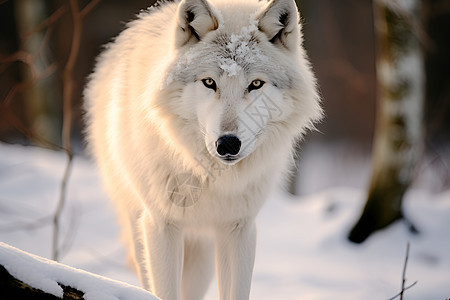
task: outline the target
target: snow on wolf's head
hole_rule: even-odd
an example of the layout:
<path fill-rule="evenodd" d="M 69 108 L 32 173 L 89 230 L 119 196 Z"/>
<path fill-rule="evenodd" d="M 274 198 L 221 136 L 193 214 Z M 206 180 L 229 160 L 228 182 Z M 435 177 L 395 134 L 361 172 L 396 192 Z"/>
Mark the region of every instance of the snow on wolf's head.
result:
<path fill-rule="evenodd" d="M 177 10 L 176 45 L 176 59 L 169 70 L 166 85 L 179 87 L 176 113 L 183 118 L 196 122 L 209 154 L 215 159 L 227 165 L 233 165 L 247 157 L 264 144 L 276 141 L 279 136 L 288 136 L 289 143 L 301 136 L 306 128 L 312 126 L 312 122 L 320 118 L 321 110 L 313 76 L 301 44 L 301 32 L 298 13 L 294 0 L 251 1 L 185 0 L 179 3 Z"/>

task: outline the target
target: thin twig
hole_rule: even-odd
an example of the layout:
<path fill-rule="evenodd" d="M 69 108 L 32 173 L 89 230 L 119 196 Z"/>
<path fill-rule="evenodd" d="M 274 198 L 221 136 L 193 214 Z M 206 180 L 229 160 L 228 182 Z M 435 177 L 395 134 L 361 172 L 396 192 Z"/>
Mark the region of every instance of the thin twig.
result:
<path fill-rule="evenodd" d="M 402 297 L 402 296 L 404 292 L 405 291 L 411 288 L 417 284 L 418 282 L 419 281 L 415 281 L 415 282 L 407 287 L 404 288 L 404 290 L 393 297 L 388 299 L 389 300 L 394 300 L 400 296 Z M 402 299 L 401 297 L 400 300 Z"/>
<path fill-rule="evenodd" d="M 38 74 L 30 80 L 15 84 L 8 92 L 8 93 L 4 99 L 3 104 L 6 106 L 10 104 L 17 94 L 22 92 L 26 90 L 35 84 L 36 82 L 46 78 L 53 74 L 56 71 L 58 67 L 56 62 L 54 62 L 43 71 Z"/>
<path fill-rule="evenodd" d="M 16 62 L 21 62 L 25 64 L 29 69 L 31 74 L 31 78 L 23 82 L 18 83 L 13 86 L 8 92 L 3 102 L 7 107 L 17 94 L 26 90 L 35 84 L 42 79 L 48 77 L 56 71 L 58 66 L 56 62 L 54 62 L 48 66 L 42 71 L 39 71 L 35 64 L 35 60 L 41 57 L 45 49 L 48 44 L 50 38 L 50 34 L 51 30 L 47 30 L 44 36 L 38 51 L 35 53 L 30 53 L 24 50 L 20 50 L 8 56 L 4 57 L 0 57 L 0 73 L 4 72 L 10 65 Z"/>
<path fill-rule="evenodd" d="M 21 62 L 27 65 L 30 69 L 33 78 L 37 76 L 38 72 L 36 67 L 34 63 L 34 57 L 32 54 L 22 50 L 20 50 L 6 57 L 1 57 L 0 60 L 0 73 L 4 72 L 9 66 L 11 64 L 15 62 Z"/>
<path fill-rule="evenodd" d="M 409 252 L 410 244 L 408 241 L 407 246 L 405 260 L 403 269 L 402 278 L 402 282 L 400 296 L 400 300 L 404 299 L 403 298 L 403 295 L 405 290 L 406 276 L 406 272 L 407 264 L 409 257 Z"/>
<path fill-rule="evenodd" d="M 27 39 L 33 35 L 46 29 L 51 27 L 52 26 L 66 13 L 67 9 L 65 5 L 63 5 L 55 11 L 48 17 L 32 30 L 24 35 L 22 39 Z"/>
<path fill-rule="evenodd" d="M 403 300 L 403 295 L 405 291 L 411 288 L 417 284 L 417 281 L 416 281 L 412 284 L 406 287 L 405 288 L 406 280 L 406 272 L 409 255 L 410 244 L 408 241 L 407 245 L 406 254 L 403 268 L 402 277 L 401 291 L 397 295 L 387 300 L 393 300 L 397 298 L 398 297 L 400 297 L 400 300 Z"/>
<path fill-rule="evenodd" d="M 81 38 L 82 22 L 79 16 L 78 0 L 70 0 L 70 6 L 73 22 L 72 42 L 69 56 L 63 71 L 63 115 L 62 138 L 62 146 L 67 155 L 67 162 L 63 178 L 61 183 L 59 200 L 57 206 L 54 216 L 53 223 L 54 226 L 53 231 L 52 248 L 53 252 L 52 256 L 53 260 L 58 261 L 59 255 L 59 239 L 60 219 L 65 204 L 67 184 L 69 179 L 72 165 L 73 157 L 70 140 L 71 134 L 72 112 L 73 78 L 73 71 L 79 51 Z"/>
<path fill-rule="evenodd" d="M 78 0 L 69 0 L 70 9 L 72 17 L 73 25 L 72 40 L 71 47 L 67 61 L 64 67 L 62 79 L 63 83 L 63 114 L 62 137 L 62 149 L 67 153 L 67 162 L 61 183 L 58 203 L 53 218 L 53 223 L 52 256 L 54 260 L 58 260 L 59 254 L 59 240 L 58 242 L 61 215 L 65 204 L 67 186 L 71 172 L 73 157 L 70 140 L 71 136 L 72 118 L 72 102 L 74 87 L 74 82 L 73 73 L 80 48 L 83 18 L 87 16 L 101 0 L 93 0 L 89 3 L 80 11 L 78 4 Z M 10 64 L 18 61 L 27 65 L 31 72 L 31 79 L 13 86 L 2 103 L 0 101 L 0 108 L 8 108 L 8 106 L 16 94 L 28 88 L 39 80 L 48 76 L 54 72 L 57 68 L 57 64 L 53 63 L 42 72 L 39 72 L 34 62 L 36 57 L 39 57 L 49 40 L 51 28 L 67 11 L 67 5 L 63 5 L 32 30 L 22 37 L 26 39 L 37 33 L 47 29 L 42 43 L 37 54 L 32 54 L 25 51 L 19 51 L 5 58 L 0 56 L 0 73 L 7 69 Z M 19 122 L 15 122 L 22 132 L 27 133 L 27 136 L 33 136 L 33 131 Z M 6 2 L 0 0 L 0 4 Z"/>
<path fill-rule="evenodd" d="M 51 224 L 52 216 L 45 216 L 29 222 L 13 222 L 1 225 L 0 228 L 0 232 L 5 233 L 9 233 L 17 231 L 22 231 L 35 230 L 41 227 Z"/>
<path fill-rule="evenodd" d="M 27 65 L 30 70 L 32 79 L 36 82 L 40 72 L 39 72 L 35 64 L 35 60 L 41 57 L 48 44 L 50 37 L 51 30 L 50 29 L 46 31 L 44 36 L 37 52 L 36 53 L 32 53 L 22 50 L 17 51 L 5 57 L 0 56 L 0 73 L 4 72 L 12 63 L 17 62 L 21 62 Z M 51 25 L 54 21 L 50 19 L 53 15 L 48 18 L 42 23 L 38 27 L 45 23 L 45 26 L 48 20 Z M 42 30 L 34 30 L 24 36 L 27 38 L 34 33 L 36 33 Z"/>
<path fill-rule="evenodd" d="M 71 170 L 73 157 L 70 151 L 66 152 L 68 156 L 68 160 L 66 166 L 60 189 L 60 195 L 57 207 L 53 217 L 53 230 L 52 249 L 53 253 L 52 254 L 52 259 L 58 262 L 59 254 L 59 238 L 60 220 L 63 209 L 64 208 L 67 185 L 69 178 Z"/>
<path fill-rule="evenodd" d="M 82 29 L 82 19 L 100 2 L 97 0 L 93 0 L 80 12 L 78 0 L 70 0 L 70 10 L 72 15 L 73 27 L 71 47 L 67 61 L 63 71 L 63 115 L 62 138 L 62 144 L 63 148 L 66 153 L 68 158 L 63 178 L 61 184 L 60 195 L 57 207 L 54 216 L 53 245 L 52 244 L 53 253 L 52 258 L 57 261 L 59 256 L 59 225 L 61 216 L 66 200 L 66 191 L 72 165 L 73 157 L 70 140 L 71 136 L 72 118 L 72 103 L 74 84 L 73 72 L 80 48 Z"/>
<path fill-rule="evenodd" d="M 10 110 L 5 115 L 5 121 L 13 126 L 17 130 L 21 133 L 28 138 L 36 141 L 47 148 L 60 150 L 62 149 L 60 145 L 55 144 L 51 142 L 47 139 L 41 136 L 35 132 L 18 117 L 16 116 L 15 112 L 11 110 L 9 106 L 5 104 L 0 102 L 0 110 Z"/>
<path fill-rule="evenodd" d="M 81 11 L 79 15 L 81 19 L 84 19 L 95 7 L 96 6 L 102 1 L 100 0 L 93 0 L 87 4 Z"/>
<path fill-rule="evenodd" d="M 59 249 L 60 256 L 62 256 L 70 251 L 70 249 L 73 245 L 76 235 L 76 233 L 79 227 L 79 211 L 74 207 L 71 211 L 68 223 L 68 228 L 66 232 L 64 234 L 64 239 L 63 239 Z"/>

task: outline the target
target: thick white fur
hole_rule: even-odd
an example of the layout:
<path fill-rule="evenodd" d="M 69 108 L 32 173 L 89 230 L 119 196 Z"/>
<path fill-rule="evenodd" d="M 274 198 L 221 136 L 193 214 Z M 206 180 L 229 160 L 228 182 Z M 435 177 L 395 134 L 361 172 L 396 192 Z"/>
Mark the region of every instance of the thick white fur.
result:
<path fill-rule="evenodd" d="M 201 299 L 208 286 L 215 261 L 221 300 L 248 299 L 255 252 L 256 234 L 254 220 L 268 193 L 291 167 L 294 144 L 322 115 L 314 77 L 301 44 L 302 39 L 297 10 L 293 0 L 274 0 L 269 2 L 253 0 L 185 0 L 178 3 L 165 3 L 139 15 L 106 49 L 100 57 L 85 91 L 88 141 L 99 166 L 107 192 L 116 204 L 143 287 L 165 300 Z M 214 143 L 223 134 L 235 134 L 242 142 L 239 160 L 232 163 L 221 160 L 215 152 Z M 174 180 L 187 174 L 202 191 L 198 196 L 187 195 L 183 201 L 193 200 L 192 203 L 175 203 L 170 195 L 177 187 Z M 248 92 L 247 88 L 255 78 L 266 82 L 262 88 Z M 217 91 L 205 87 L 202 82 L 205 77 L 215 79 Z"/>

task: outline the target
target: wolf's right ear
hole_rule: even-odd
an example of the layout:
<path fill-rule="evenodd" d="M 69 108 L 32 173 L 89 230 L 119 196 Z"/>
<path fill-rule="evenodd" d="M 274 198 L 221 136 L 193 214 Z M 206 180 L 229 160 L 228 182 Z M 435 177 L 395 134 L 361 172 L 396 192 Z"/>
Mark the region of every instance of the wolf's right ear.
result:
<path fill-rule="evenodd" d="M 180 47 L 189 43 L 199 41 L 209 32 L 218 28 L 218 21 L 211 9 L 211 8 L 206 0 L 184 0 L 179 3 L 177 14 L 178 18 L 176 37 L 176 46 Z"/>

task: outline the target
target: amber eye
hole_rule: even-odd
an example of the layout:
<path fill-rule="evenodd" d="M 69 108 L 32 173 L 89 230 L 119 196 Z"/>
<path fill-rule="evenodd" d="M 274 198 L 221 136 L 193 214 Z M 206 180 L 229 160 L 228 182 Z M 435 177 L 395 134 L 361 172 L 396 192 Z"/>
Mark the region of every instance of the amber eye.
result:
<path fill-rule="evenodd" d="M 215 92 L 217 89 L 217 87 L 215 81 L 211 78 L 204 78 L 206 79 L 202 79 L 202 84 L 203 82 L 204 86 L 210 89 L 213 89 Z"/>
<path fill-rule="evenodd" d="M 251 84 L 249 85 L 248 90 L 250 93 L 253 89 L 254 90 L 260 89 L 263 86 L 265 82 L 261 80 L 253 80 Z"/>

